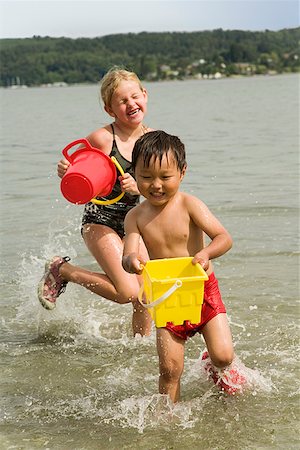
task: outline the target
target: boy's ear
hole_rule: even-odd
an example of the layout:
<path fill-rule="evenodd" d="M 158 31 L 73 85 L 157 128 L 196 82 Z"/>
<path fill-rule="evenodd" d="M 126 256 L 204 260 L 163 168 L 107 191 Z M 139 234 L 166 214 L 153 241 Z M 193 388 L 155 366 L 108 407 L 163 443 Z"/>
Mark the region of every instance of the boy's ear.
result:
<path fill-rule="evenodd" d="M 185 165 L 182 170 L 181 173 L 181 181 L 184 177 L 186 172 L 187 166 L 188 165 Z"/>

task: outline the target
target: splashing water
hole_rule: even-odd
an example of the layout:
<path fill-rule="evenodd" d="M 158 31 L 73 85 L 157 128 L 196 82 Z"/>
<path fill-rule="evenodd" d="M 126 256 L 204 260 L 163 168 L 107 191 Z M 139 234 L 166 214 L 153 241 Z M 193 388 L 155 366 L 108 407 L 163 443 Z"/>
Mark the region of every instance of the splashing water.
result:
<path fill-rule="evenodd" d="M 197 417 L 192 418 L 192 408 L 190 404 L 184 403 L 174 405 L 168 396 L 157 394 L 149 396 L 139 397 L 134 396 L 124 400 L 119 403 L 118 410 L 113 419 L 119 421 L 122 427 L 129 427 L 136 428 L 139 433 L 143 433 L 145 429 L 151 429 L 159 426 L 168 429 L 171 424 L 183 429 L 193 427 Z M 199 407 L 198 411 L 202 410 Z"/>
<path fill-rule="evenodd" d="M 236 355 L 230 366 L 223 369 L 218 368 L 214 366 L 208 354 L 207 350 L 205 350 L 202 355 L 200 365 L 203 375 L 206 375 L 207 379 L 212 379 L 216 385 L 221 389 L 232 395 L 244 393 L 246 391 L 251 391 L 254 396 L 257 390 L 270 393 L 274 387 L 271 381 L 266 379 L 256 370 L 246 367 Z"/>

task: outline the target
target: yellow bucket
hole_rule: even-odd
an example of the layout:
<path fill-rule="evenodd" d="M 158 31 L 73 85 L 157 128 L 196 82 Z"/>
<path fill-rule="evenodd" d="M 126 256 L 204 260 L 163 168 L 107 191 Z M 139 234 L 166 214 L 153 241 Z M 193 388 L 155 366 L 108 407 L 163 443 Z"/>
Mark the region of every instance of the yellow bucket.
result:
<path fill-rule="evenodd" d="M 183 324 L 186 320 L 193 324 L 199 323 L 201 319 L 201 310 L 203 301 L 204 287 L 204 281 L 208 280 L 208 276 L 202 267 L 198 264 L 195 265 L 191 263 L 193 257 L 186 257 L 182 258 L 177 258 L 150 260 L 146 264 L 142 272 L 143 280 L 143 284 L 140 291 L 139 298 L 144 307 L 148 308 L 157 328 L 165 327 L 167 322 L 171 322 L 175 325 Z"/>

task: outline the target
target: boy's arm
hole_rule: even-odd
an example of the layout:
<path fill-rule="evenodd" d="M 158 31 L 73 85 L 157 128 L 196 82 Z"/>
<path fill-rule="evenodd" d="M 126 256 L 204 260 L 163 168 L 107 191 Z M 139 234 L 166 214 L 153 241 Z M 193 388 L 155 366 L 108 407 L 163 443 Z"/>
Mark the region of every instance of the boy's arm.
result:
<path fill-rule="evenodd" d="M 191 218 L 198 227 L 202 229 L 205 234 L 209 236 L 211 240 L 210 244 L 198 252 L 194 255 L 193 264 L 199 262 L 205 270 L 208 268 L 209 260 L 219 257 L 226 253 L 232 246 L 232 239 L 229 233 L 203 202 L 194 197 L 188 197 L 188 206 Z"/>
<path fill-rule="evenodd" d="M 127 213 L 124 223 L 125 234 L 124 243 L 122 262 L 123 267 L 127 272 L 132 273 L 140 274 L 143 270 L 143 266 L 146 262 L 139 254 L 139 247 L 141 236 L 138 228 L 136 219 L 138 206 Z"/>

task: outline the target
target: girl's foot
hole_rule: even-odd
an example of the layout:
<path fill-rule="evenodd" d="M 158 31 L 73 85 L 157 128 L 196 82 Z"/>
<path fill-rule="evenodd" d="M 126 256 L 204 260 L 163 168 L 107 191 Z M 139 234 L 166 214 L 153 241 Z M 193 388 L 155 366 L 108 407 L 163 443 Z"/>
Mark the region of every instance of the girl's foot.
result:
<path fill-rule="evenodd" d="M 59 273 L 60 266 L 66 262 L 70 261 L 70 259 L 67 255 L 66 257 L 54 256 L 52 259 L 47 261 L 45 265 L 45 271 L 43 276 L 38 285 L 37 294 L 38 292 L 38 298 L 40 302 L 45 309 L 51 310 L 55 308 L 56 304 L 56 300 L 60 294 L 64 292 L 66 288 L 68 282 L 62 279 Z"/>

